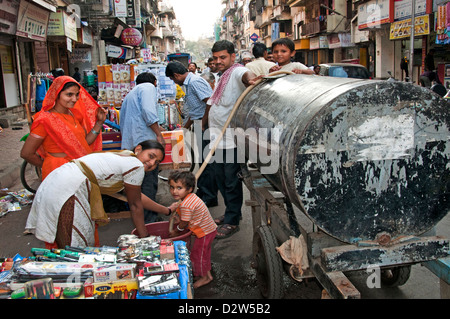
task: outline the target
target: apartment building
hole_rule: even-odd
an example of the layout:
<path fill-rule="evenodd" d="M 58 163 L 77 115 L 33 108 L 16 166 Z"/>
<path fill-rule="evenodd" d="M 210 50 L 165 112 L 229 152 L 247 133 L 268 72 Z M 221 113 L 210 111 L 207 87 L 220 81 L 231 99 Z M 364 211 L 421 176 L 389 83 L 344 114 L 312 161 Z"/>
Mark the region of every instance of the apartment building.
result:
<path fill-rule="evenodd" d="M 288 37 L 294 41 L 296 49 L 296 60 L 308 65 L 330 62 L 342 62 L 359 63 L 367 67 L 374 78 L 387 78 L 390 70 L 398 80 L 405 79 L 405 73 L 400 67 L 400 60 L 406 56 L 413 65 L 413 80 L 417 83 L 418 77 L 424 70 L 424 60 L 427 53 L 432 47 L 439 53 L 434 57 L 441 68 L 450 60 L 449 37 L 444 28 L 439 29 L 432 21 L 443 21 L 448 0 L 296 0 L 251 0 L 247 1 L 223 0 L 226 5 L 223 15 L 221 39 L 227 39 L 234 42 L 239 51 L 250 50 L 253 42 L 263 42 L 269 49 L 275 38 Z M 415 31 L 412 37 L 410 29 L 412 5 L 415 6 Z M 258 36 L 250 38 L 249 34 Z"/>

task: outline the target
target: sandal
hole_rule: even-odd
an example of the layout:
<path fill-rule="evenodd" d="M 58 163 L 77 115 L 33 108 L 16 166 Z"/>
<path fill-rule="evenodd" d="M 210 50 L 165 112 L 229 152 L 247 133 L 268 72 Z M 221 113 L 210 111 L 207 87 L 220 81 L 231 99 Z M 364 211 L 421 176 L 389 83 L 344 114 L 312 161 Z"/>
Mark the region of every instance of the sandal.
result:
<path fill-rule="evenodd" d="M 214 219 L 214 222 L 218 225 L 222 225 L 224 221 L 225 217 L 225 215 L 223 215 L 219 217 Z"/>
<path fill-rule="evenodd" d="M 239 226 L 237 225 L 233 225 L 225 224 L 218 228 L 216 236 L 217 239 L 222 239 L 230 237 L 232 235 L 238 231 L 239 231 Z"/>

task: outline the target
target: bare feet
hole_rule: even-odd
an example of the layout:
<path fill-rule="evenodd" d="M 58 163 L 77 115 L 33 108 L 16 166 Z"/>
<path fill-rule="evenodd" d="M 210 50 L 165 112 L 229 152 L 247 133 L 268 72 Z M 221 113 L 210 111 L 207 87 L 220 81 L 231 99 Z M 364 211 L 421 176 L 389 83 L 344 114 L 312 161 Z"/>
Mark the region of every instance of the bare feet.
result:
<path fill-rule="evenodd" d="M 209 270 L 205 276 L 199 277 L 199 279 L 193 283 L 193 289 L 198 288 L 205 285 L 209 283 L 213 280 L 213 278 L 210 271 Z"/>

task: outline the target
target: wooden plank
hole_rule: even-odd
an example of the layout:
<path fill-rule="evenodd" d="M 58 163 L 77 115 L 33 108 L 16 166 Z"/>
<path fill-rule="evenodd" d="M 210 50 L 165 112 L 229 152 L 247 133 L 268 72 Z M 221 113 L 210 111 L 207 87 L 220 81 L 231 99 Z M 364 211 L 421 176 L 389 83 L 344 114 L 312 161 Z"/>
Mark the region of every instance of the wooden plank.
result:
<path fill-rule="evenodd" d="M 450 284 L 450 257 L 446 257 L 448 258 L 442 258 L 424 263 L 422 264 L 426 267 L 431 271 L 438 277 L 445 282 L 445 283 Z"/>
<path fill-rule="evenodd" d="M 334 299 L 360 299 L 361 297 L 360 292 L 356 288 L 350 281 L 343 273 L 339 271 L 327 272 L 321 264 L 319 258 L 314 258 L 316 259 L 311 259 L 310 266 L 311 271 L 313 272 L 316 278 L 324 288 L 327 292 L 330 297 Z"/>
<path fill-rule="evenodd" d="M 449 250 L 449 239 L 445 239 L 437 236 L 425 237 L 415 240 L 389 246 L 358 247 L 354 245 L 346 245 L 322 249 L 321 256 L 322 263 L 328 271 L 345 271 L 365 269 L 371 265 L 386 266 L 397 265 L 427 261 L 448 256 Z"/>
<path fill-rule="evenodd" d="M 107 213 L 108 217 L 112 220 L 121 219 L 131 218 L 131 212 L 129 211 L 120 211 L 122 212 L 114 213 Z"/>

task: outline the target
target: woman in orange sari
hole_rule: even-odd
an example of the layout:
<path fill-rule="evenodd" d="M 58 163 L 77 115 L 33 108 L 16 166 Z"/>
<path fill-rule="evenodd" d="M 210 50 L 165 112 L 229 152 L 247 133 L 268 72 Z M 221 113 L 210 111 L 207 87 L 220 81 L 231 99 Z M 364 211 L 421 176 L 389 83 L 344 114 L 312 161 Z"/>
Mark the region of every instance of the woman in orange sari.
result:
<path fill-rule="evenodd" d="M 67 76 L 60 76 L 54 80 L 46 95 L 40 112 L 36 113 L 29 135 L 21 151 L 21 157 L 34 165 L 42 168 L 42 180 L 46 177 L 51 171 L 72 160 L 102 149 L 101 129 L 106 118 L 106 112 L 89 94 L 82 86 L 71 77 Z"/>

